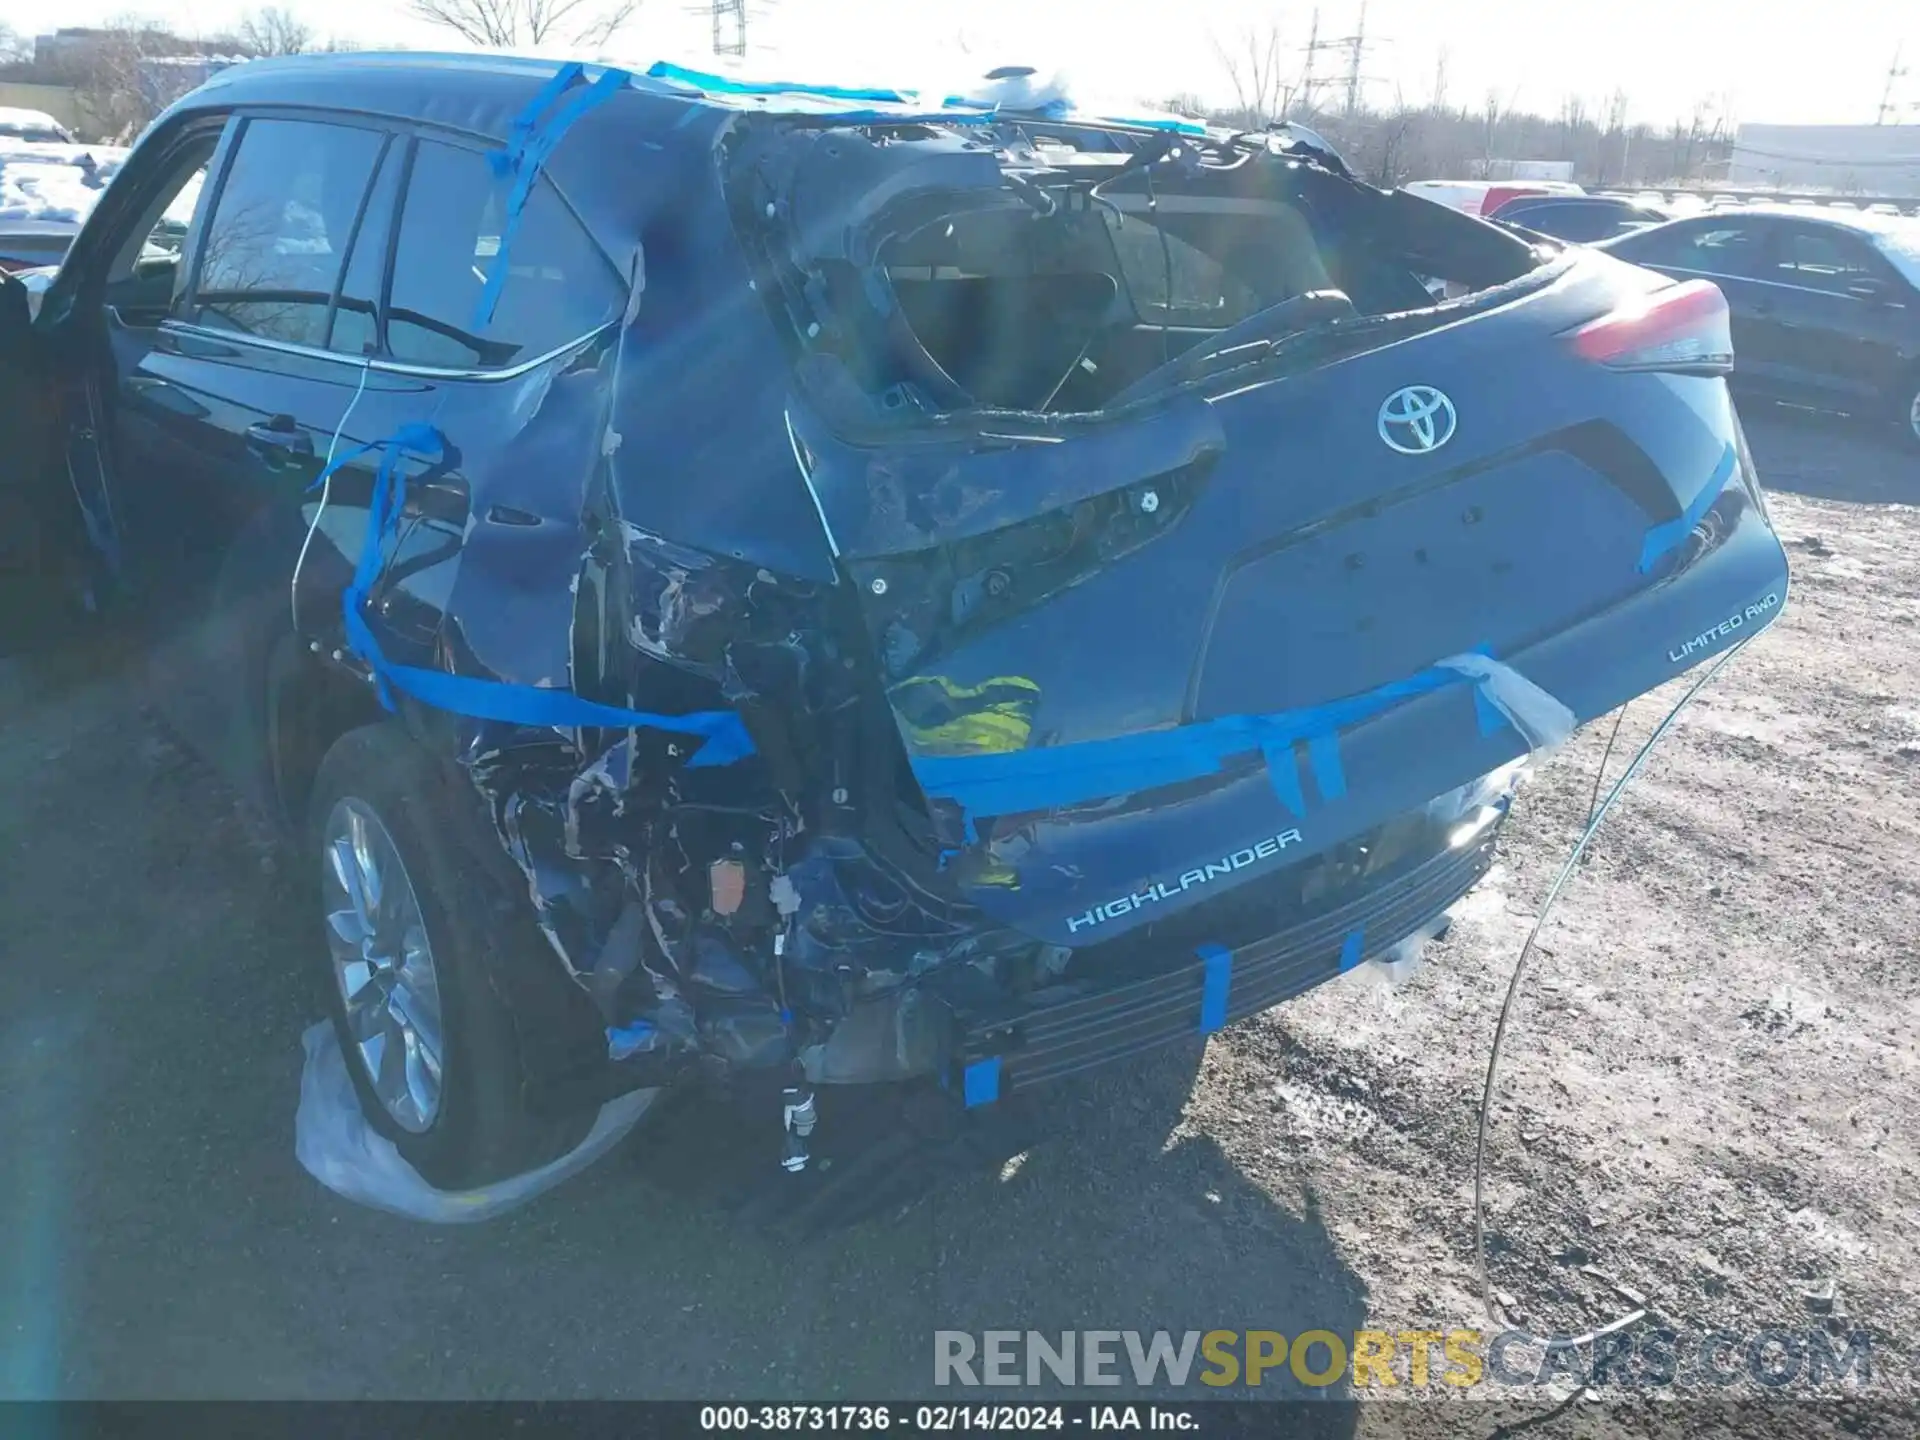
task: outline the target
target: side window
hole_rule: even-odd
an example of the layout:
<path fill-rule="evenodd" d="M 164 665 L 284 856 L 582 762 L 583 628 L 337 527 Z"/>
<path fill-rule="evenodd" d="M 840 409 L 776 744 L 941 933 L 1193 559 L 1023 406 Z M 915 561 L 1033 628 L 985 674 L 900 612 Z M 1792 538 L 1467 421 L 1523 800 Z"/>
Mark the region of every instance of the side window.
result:
<path fill-rule="evenodd" d="M 200 324 L 287 342 L 318 346 L 325 342 L 327 314 L 361 204 L 385 138 L 377 131 L 314 122 L 262 119 L 248 122 L 220 190 L 204 237 L 194 299 Z"/>
<path fill-rule="evenodd" d="M 621 279 L 544 177 L 535 184 L 508 245 L 506 277 L 490 322 L 477 326 L 476 308 L 505 237 L 505 190 L 482 153 L 424 140 L 417 147 L 402 214 L 393 267 L 387 329 L 388 351 L 395 359 L 449 368 L 498 368 L 542 355 L 590 333 L 619 314 L 625 292 Z"/>
<path fill-rule="evenodd" d="M 1260 296 L 1213 256 L 1165 228 L 1152 225 L 1135 213 L 1119 218 L 1105 211 L 1120 272 L 1137 314 L 1143 322 L 1210 328 L 1226 328 L 1266 307 Z"/>
<path fill-rule="evenodd" d="M 1644 238 L 1632 241 L 1620 251 L 1632 259 L 1675 268 L 1739 277 L 1759 277 L 1766 273 L 1761 258 L 1762 236 L 1754 226 L 1710 220 L 1694 226 L 1669 228 L 1648 233 Z"/>
<path fill-rule="evenodd" d="M 376 315 L 404 164 L 405 144 L 397 141 L 386 148 L 352 239 L 327 345 L 332 350 L 356 356 L 378 353 L 379 343 Z"/>
<path fill-rule="evenodd" d="M 1520 207 L 1511 214 L 1499 217 L 1562 239 L 1578 243 L 1599 239 L 1611 231 L 1611 215 L 1597 206 L 1556 203 Z"/>
<path fill-rule="evenodd" d="M 1776 265 L 1777 277 L 1784 282 L 1845 295 L 1853 285 L 1884 278 L 1869 248 L 1845 235 L 1823 230 L 1795 229 L 1783 234 Z"/>
<path fill-rule="evenodd" d="M 123 236 L 108 270 L 105 297 L 124 323 L 156 326 L 177 307 L 186 287 L 181 261 L 186 241 L 202 203 L 205 179 L 219 136 L 213 132 L 181 145 L 129 231 Z"/>

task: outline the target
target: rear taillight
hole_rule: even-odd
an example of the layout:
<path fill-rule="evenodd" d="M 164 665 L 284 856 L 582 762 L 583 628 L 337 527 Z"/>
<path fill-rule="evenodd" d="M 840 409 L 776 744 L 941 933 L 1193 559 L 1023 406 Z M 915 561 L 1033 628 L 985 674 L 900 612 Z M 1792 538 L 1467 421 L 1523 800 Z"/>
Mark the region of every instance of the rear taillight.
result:
<path fill-rule="evenodd" d="M 1566 337 L 1580 357 L 1617 369 L 1711 375 L 1731 374 L 1734 360 L 1727 303 L 1719 288 L 1708 280 L 1692 280 L 1649 293 L 1627 306 L 1566 332 Z"/>

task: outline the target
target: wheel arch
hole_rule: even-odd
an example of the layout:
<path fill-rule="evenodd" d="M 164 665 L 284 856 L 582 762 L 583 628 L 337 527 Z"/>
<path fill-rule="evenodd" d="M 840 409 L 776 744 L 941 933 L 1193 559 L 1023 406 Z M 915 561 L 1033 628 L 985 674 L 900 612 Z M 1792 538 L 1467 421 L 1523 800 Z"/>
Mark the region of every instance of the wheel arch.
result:
<path fill-rule="evenodd" d="M 267 779 L 276 818 L 289 835 L 301 835 L 320 762 L 334 742 L 349 731 L 380 720 L 384 714 L 369 685 L 316 649 L 316 644 L 286 632 L 274 641 L 266 663 L 264 708 Z"/>

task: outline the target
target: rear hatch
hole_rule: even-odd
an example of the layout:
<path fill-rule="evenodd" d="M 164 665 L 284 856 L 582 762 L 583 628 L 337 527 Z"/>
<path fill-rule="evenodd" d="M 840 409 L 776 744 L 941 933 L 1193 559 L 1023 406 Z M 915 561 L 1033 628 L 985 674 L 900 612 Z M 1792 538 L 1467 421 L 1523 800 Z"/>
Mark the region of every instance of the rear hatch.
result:
<path fill-rule="evenodd" d="M 801 368 L 814 382 L 789 415 L 799 461 L 858 600 L 913 776 L 945 838 L 947 867 L 977 904 L 1033 934 L 1075 945 L 1112 934 L 1330 845 L 1513 757 L 1524 744 L 1445 659 L 1472 651 L 1505 659 L 1611 611 L 1669 577 L 1701 494 L 1728 481 L 1736 429 L 1724 390 L 1724 306 L 1604 257 L 1550 254 L 1409 197 L 1385 196 L 1281 156 L 1273 161 L 1272 197 L 1160 160 L 1098 187 L 1091 209 L 1118 238 L 1103 269 L 1074 238 L 1046 234 L 1076 196 L 1057 181 L 1052 210 L 1028 197 L 969 246 L 969 205 L 917 213 L 901 245 L 876 244 L 860 293 L 883 317 L 854 358 L 819 350 Z M 1426 707 L 1409 763 L 1381 762 L 1350 736 L 1415 701 Z M 1444 305 L 1392 306 L 1440 280 L 1464 297 Z M 902 321 L 921 350 L 888 369 L 873 349 L 904 346 Z M 1291 248 L 1284 258 L 1244 254 L 1261 237 Z M 855 396 L 880 396 L 869 424 Z"/>

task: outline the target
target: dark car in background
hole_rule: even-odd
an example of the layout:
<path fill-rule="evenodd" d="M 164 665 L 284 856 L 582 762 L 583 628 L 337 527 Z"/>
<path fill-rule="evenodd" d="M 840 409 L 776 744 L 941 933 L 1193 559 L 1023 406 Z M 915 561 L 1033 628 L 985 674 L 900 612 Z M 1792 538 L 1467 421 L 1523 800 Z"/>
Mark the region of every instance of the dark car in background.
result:
<path fill-rule="evenodd" d="M 1609 253 L 1682 279 L 1708 279 L 1720 288 L 1729 305 L 1736 360 L 1735 383 L 1743 392 L 1897 423 L 1909 441 L 1920 446 L 1920 221 L 1904 217 L 1801 206 L 1747 206 L 1679 220 L 1604 243 Z"/>
<path fill-rule="evenodd" d="M 1668 220 L 1665 212 L 1627 199 L 1605 196 L 1524 195 L 1506 201 L 1485 217 L 1513 224 L 1573 243 L 1594 243 Z"/>
<path fill-rule="evenodd" d="M 9 634 L 42 642 L 63 592 L 133 633 L 173 727 L 285 823 L 313 889 L 313 964 L 366 1115 L 434 1185 L 468 1186 L 537 1165 L 577 1142 L 609 1096 L 723 1075 L 766 1085 L 796 1146 L 814 1085 L 915 1081 L 968 1107 L 1256 1013 L 1425 932 L 1481 877 L 1524 758 L 1767 625 L 1785 600 L 1787 571 L 1729 395 L 1726 310 L 1718 292 L 1361 184 L 1310 139 L 920 99 L 504 58 L 408 54 L 264 60 L 225 72 L 160 117 L 101 200 L 31 322 L 19 282 L 0 279 L 0 390 Z M 204 173 L 181 238 L 166 227 Z"/>

